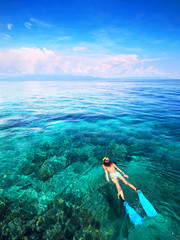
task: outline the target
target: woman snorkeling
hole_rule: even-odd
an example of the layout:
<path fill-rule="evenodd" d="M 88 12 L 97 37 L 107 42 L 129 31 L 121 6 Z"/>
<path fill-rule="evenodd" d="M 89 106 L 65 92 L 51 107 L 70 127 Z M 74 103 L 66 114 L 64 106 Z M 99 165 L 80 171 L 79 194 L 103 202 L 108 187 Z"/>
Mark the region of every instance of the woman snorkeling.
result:
<path fill-rule="evenodd" d="M 122 170 L 117 167 L 114 163 L 110 162 L 108 157 L 104 157 L 103 159 L 103 163 L 102 165 L 105 172 L 106 178 L 106 179 L 109 183 L 110 179 L 109 181 L 108 171 L 109 172 L 112 182 L 115 184 L 118 192 L 117 197 L 121 196 L 122 200 L 125 201 L 124 194 L 119 184 L 118 179 L 118 178 L 127 185 L 131 188 L 137 193 L 138 189 L 136 188 L 131 184 L 127 181 L 126 180 L 124 177 L 129 178 Z M 124 175 L 122 177 L 121 174 L 118 172 L 120 172 Z M 118 171 L 115 170 L 117 169 Z"/>

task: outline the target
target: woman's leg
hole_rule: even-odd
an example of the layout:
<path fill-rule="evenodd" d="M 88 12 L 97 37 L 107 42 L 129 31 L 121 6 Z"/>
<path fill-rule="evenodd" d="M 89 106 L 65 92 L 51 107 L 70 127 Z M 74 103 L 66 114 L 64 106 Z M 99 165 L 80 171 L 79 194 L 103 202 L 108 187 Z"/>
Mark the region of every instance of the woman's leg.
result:
<path fill-rule="evenodd" d="M 120 195 L 122 199 L 124 201 L 125 201 L 124 194 L 120 186 L 118 181 L 115 177 L 111 177 L 111 178 L 113 182 L 116 186 L 118 194 L 117 193 L 118 199 Z"/>
<path fill-rule="evenodd" d="M 120 175 L 119 174 L 119 179 L 131 188 L 136 192 L 137 192 L 137 190 L 134 185 L 133 185 L 126 180 L 125 178 Z"/>

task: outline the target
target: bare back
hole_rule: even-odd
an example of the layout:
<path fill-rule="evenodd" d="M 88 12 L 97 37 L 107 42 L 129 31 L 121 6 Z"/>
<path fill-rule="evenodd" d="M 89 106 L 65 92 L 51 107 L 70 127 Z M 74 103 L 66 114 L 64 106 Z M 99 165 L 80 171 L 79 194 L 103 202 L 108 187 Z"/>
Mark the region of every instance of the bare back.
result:
<path fill-rule="evenodd" d="M 105 171 L 106 169 L 110 174 L 113 173 L 117 172 L 115 169 L 115 167 L 113 163 L 109 166 L 105 166 L 103 163 L 103 167 Z"/>

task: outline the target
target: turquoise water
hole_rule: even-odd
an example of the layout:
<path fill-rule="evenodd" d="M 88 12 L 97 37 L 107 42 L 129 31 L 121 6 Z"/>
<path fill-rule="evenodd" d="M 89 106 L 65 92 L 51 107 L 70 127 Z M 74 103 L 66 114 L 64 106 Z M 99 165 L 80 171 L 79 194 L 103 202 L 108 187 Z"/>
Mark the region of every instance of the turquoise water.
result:
<path fill-rule="evenodd" d="M 0 208 L 1 214 L 0 229 L 1 239 L 106 239 L 110 240 L 123 239 L 133 240 L 146 239 L 156 239 L 163 240 L 180 238 L 179 223 L 180 218 L 179 211 L 180 194 L 179 185 L 179 144 L 179 132 L 180 122 L 179 113 L 180 99 L 179 94 L 180 86 L 178 80 L 152 80 L 148 82 L 140 81 L 73 81 L 63 82 L 53 81 L 37 82 L 33 81 L 25 82 L 0 82 L 0 179 Z M 111 182 L 107 182 L 101 165 L 103 156 L 107 156 L 129 176 L 128 181 L 140 189 L 157 210 L 158 214 L 157 218 L 148 218 L 139 203 L 137 194 L 126 185 L 120 183 L 125 195 L 126 201 L 138 211 L 144 218 L 143 225 L 134 227 L 126 215 L 122 202 L 118 200 L 115 185 Z"/>

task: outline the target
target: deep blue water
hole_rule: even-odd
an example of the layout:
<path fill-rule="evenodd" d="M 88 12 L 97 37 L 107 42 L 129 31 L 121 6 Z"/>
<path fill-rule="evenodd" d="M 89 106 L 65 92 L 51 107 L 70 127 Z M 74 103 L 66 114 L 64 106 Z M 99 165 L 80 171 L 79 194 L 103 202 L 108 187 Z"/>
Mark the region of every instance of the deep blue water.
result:
<path fill-rule="evenodd" d="M 0 82 L 0 162 L 1 166 L 0 175 L 1 179 L 0 188 L 1 203 L 6 198 L 8 202 L 7 206 L 3 208 L 3 219 L 1 219 L 1 238 L 17 239 L 18 233 L 13 237 L 3 229 L 13 220 L 12 214 L 17 207 L 26 211 L 33 219 L 46 213 L 50 205 L 57 197 L 62 196 L 69 205 L 77 206 L 93 216 L 99 224 L 98 231 L 103 232 L 101 239 L 126 239 L 131 240 L 148 239 L 157 239 L 162 240 L 179 238 L 180 234 L 179 227 L 179 204 L 180 200 L 179 179 L 180 167 L 179 163 L 180 109 L 180 87 L 179 80 L 152 80 L 140 81 L 52 81 L 37 82 L 33 81 L 25 82 Z M 103 156 L 108 156 L 110 160 L 120 167 L 129 177 L 128 181 L 140 189 L 155 207 L 158 213 L 157 218 L 148 218 L 139 203 L 136 193 L 122 183 L 120 183 L 128 203 L 141 213 L 145 220 L 142 226 L 133 226 L 126 215 L 121 200 L 117 199 L 116 188 L 112 182 L 107 182 L 101 165 Z"/>

